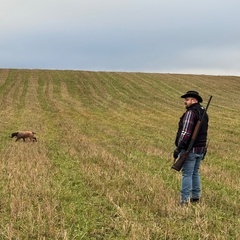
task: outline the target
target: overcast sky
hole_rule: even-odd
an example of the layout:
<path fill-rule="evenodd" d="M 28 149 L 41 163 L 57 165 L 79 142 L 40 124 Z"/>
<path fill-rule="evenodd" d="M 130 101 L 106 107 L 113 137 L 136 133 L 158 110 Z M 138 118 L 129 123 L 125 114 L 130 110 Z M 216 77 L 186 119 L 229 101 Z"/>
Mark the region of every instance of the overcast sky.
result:
<path fill-rule="evenodd" d="M 217 75 L 240 75 L 240 0 L 234 0 L 0 0 L 1 5 L 0 12 L 0 68 L 54 69 L 86 70 L 103 71 L 130 71 L 172 73 L 210 74 Z"/>

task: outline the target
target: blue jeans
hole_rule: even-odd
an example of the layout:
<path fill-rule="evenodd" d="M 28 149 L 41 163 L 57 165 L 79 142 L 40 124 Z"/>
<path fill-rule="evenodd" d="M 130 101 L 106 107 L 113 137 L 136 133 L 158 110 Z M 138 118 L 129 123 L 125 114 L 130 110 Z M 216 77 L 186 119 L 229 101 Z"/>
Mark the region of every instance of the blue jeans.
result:
<path fill-rule="evenodd" d="M 185 161 L 182 168 L 182 178 L 181 197 L 181 202 L 183 203 L 188 202 L 189 198 L 193 198 L 198 199 L 200 198 L 201 189 L 200 178 L 199 170 L 201 161 L 203 158 L 203 154 L 198 154 L 191 152 L 190 152 Z"/>

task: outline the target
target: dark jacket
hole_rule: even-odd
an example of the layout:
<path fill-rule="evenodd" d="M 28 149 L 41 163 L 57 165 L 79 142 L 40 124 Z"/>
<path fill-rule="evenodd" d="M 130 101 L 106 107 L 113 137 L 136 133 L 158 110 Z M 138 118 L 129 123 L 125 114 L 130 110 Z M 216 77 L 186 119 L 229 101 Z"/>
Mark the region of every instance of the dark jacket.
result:
<path fill-rule="evenodd" d="M 205 114 L 203 120 L 202 117 L 203 117 L 204 109 L 199 103 L 196 103 L 187 108 L 186 112 L 184 113 L 180 119 L 179 124 L 178 130 L 176 135 L 175 144 L 178 148 L 186 150 L 191 140 L 192 134 L 195 127 L 199 119 L 202 119 L 199 131 L 199 132 L 193 145 L 193 147 L 205 147 L 206 145 L 207 140 L 208 122 L 208 117 L 207 113 Z M 194 114 L 193 123 L 194 121 L 194 126 L 190 136 L 187 142 L 180 142 L 179 144 L 179 140 L 182 132 L 183 126 L 183 120 L 185 115 L 188 111 L 192 111 Z"/>

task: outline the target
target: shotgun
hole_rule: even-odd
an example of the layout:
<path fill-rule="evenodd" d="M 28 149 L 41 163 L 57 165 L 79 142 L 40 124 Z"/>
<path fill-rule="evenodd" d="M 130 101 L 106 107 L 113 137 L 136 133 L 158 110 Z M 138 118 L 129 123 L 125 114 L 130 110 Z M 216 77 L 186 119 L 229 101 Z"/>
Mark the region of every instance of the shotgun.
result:
<path fill-rule="evenodd" d="M 180 171 L 188 155 L 192 148 L 196 138 L 199 132 L 201 125 L 202 119 L 204 118 L 210 103 L 212 98 L 212 96 L 210 96 L 209 100 L 202 116 L 198 121 L 195 127 L 192 135 L 191 140 L 186 151 L 181 155 L 180 156 L 180 157 L 176 159 L 172 167 L 172 169 L 177 170 L 175 171 Z"/>

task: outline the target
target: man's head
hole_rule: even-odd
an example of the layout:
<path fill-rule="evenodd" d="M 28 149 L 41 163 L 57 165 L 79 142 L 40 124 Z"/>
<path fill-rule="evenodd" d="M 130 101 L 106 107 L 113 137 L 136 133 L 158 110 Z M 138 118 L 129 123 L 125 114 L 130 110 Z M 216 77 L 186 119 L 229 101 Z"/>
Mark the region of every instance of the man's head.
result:
<path fill-rule="evenodd" d="M 186 108 L 190 107 L 192 104 L 198 103 L 198 100 L 194 98 L 190 97 L 186 97 L 188 98 L 185 98 L 184 103 Z"/>
<path fill-rule="evenodd" d="M 201 97 L 197 91 L 188 91 L 187 93 L 181 96 L 181 98 L 184 98 L 185 100 L 184 105 L 185 103 L 186 108 L 190 107 L 193 104 L 197 103 L 201 103 L 203 101 Z"/>

